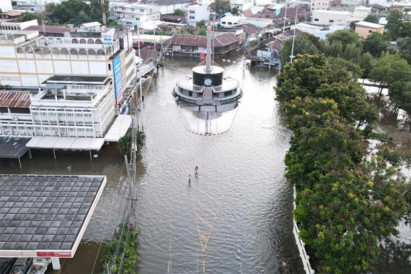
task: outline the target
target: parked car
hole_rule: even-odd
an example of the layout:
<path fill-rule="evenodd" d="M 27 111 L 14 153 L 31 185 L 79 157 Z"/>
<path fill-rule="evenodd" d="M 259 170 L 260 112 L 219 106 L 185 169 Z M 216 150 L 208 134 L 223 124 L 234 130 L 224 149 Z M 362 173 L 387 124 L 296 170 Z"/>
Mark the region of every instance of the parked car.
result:
<path fill-rule="evenodd" d="M 12 269 L 10 273 L 13 274 L 23 274 L 27 273 L 28 270 L 32 264 L 33 260 L 33 258 L 18 258 L 14 264 Z"/>
<path fill-rule="evenodd" d="M 9 273 L 10 270 L 14 264 L 16 260 L 16 258 L 0 258 L 0 274 L 4 274 Z"/>

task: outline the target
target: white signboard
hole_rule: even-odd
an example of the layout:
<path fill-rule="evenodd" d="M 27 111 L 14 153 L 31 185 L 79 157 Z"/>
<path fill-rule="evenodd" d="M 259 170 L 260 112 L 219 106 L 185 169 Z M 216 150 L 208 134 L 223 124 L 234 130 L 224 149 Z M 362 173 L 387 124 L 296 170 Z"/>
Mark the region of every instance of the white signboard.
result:
<path fill-rule="evenodd" d="M 103 41 L 103 45 L 107 45 L 109 46 L 113 45 L 114 35 L 114 29 L 111 29 L 106 32 L 101 34 L 102 39 Z"/>

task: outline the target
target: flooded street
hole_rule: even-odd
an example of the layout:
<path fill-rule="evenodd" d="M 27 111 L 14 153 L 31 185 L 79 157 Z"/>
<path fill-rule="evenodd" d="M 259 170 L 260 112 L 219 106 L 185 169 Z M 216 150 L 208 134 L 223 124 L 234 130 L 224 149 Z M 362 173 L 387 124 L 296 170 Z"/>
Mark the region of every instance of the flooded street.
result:
<path fill-rule="evenodd" d="M 179 78 L 191 75 L 191 68 L 198 63 L 198 59 L 165 59 L 165 67 L 160 69 L 145 98 L 144 123 L 146 141 L 141 160 L 138 164 L 136 195 L 136 215 L 139 228 L 137 273 L 278 273 L 285 262 L 295 274 L 301 272 L 297 249 L 292 233 L 292 187 L 285 181 L 283 161 L 291 134 L 282 124 L 273 88 L 275 80 L 273 71 L 243 69 L 241 58 L 232 63 L 218 61 L 226 70 L 225 75 L 238 80 L 244 93 L 239 105 L 216 113 L 199 112 L 177 104 L 171 94 L 172 89 Z M 0 160 L 0 173 L 63 174 L 107 174 L 107 185 L 84 236 L 83 241 L 74 259 L 62 260 L 63 273 L 101 273 L 101 257 L 105 243 L 111 238 L 125 202 L 126 176 L 125 166 L 115 144 L 103 147 L 91 163 L 87 152 L 57 152 L 57 162 L 53 158 L 53 151 L 33 151 L 33 159 L 29 160 L 27 155 L 22 158 L 23 169 L 19 169 L 17 161 Z M 194 168 L 198 164 L 199 175 L 194 177 Z M 191 186 L 188 186 L 188 175 L 192 177 Z"/>

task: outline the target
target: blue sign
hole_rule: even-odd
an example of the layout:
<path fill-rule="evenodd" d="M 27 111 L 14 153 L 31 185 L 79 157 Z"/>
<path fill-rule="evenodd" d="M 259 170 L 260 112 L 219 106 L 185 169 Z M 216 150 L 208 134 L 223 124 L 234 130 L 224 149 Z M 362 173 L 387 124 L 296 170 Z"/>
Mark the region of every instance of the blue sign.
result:
<path fill-rule="evenodd" d="M 113 74 L 113 81 L 114 85 L 115 97 L 117 103 L 121 100 L 122 94 L 122 82 L 121 65 L 120 56 L 115 57 L 112 62 Z"/>
<path fill-rule="evenodd" d="M 204 81 L 204 85 L 209 86 L 212 84 L 212 80 L 210 79 L 205 79 Z"/>

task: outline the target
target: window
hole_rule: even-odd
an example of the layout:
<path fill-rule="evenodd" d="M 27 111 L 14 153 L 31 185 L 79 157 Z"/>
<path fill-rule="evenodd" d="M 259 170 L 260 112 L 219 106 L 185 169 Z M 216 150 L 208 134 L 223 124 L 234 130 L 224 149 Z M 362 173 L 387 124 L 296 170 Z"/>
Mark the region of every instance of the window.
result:
<path fill-rule="evenodd" d="M 330 23 L 333 23 L 335 21 L 333 20 L 329 20 Z"/>
<path fill-rule="evenodd" d="M 108 64 L 108 70 L 111 71 L 111 64 Z"/>
<path fill-rule="evenodd" d="M 314 18 L 314 21 L 318 22 L 320 20 L 318 18 Z"/>
<path fill-rule="evenodd" d="M 194 16 L 190 16 L 189 18 L 190 20 L 194 20 L 196 18 Z"/>
<path fill-rule="evenodd" d="M 143 9 L 138 10 L 142 13 L 144 13 L 146 11 Z"/>
<path fill-rule="evenodd" d="M 368 33 L 372 33 L 372 30 L 369 30 Z"/>

